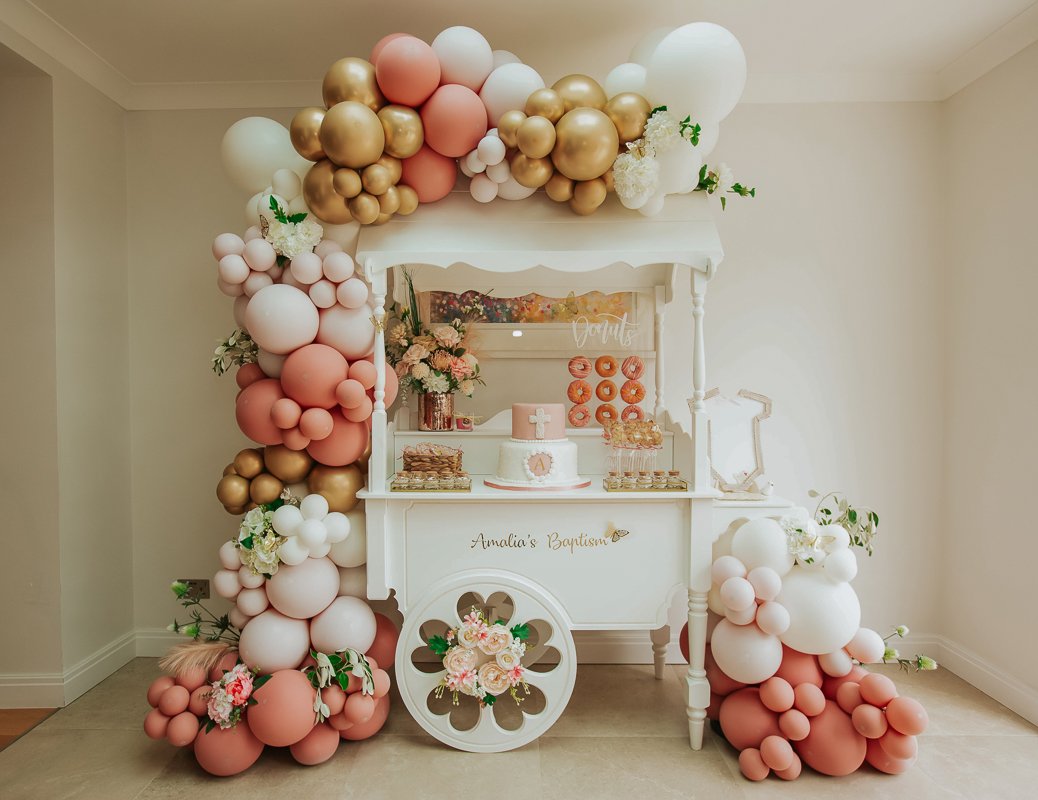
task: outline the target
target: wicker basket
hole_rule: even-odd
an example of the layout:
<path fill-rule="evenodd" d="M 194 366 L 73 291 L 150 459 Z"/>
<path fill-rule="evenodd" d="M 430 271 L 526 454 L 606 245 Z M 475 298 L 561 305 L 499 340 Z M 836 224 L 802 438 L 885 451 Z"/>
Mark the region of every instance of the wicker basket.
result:
<path fill-rule="evenodd" d="M 428 443 L 419 443 L 418 445 L 405 447 L 403 451 L 403 465 L 404 471 L 417 472 L 431 472 L 456 474 L 460 472 L 462 467 L 462 449 Z"/>

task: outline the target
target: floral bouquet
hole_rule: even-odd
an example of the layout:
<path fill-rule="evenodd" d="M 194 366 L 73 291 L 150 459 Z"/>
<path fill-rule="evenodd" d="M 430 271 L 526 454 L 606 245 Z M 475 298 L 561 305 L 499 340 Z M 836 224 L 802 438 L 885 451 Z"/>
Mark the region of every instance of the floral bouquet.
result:
<path fill-rule="evenodd" d="M 404 275 L 408 286 L 409 305 L 398 313 L 398 320 L 389 329 L 387 336 L 387 354 L 398 375 L 402 387 L 418 393 L 443 394 L 459 392 L 471 397 L 477 384 L 484 385 L 478 359 L 469 350 L 467 342 L 469 333 L 466 321 L 456 318 L 449 323 L 426 328 L 421 321 L 411 275 L 405 271 Z M 474 307 L 465 307 L 465 317 L 478 315 Z"/>
<path fill-rule="evenodd" d="M 526 650 L 525 642 L 529 637 L 529 628 L 527 624 L 516 625 L 509 629 L 501 619 L 490 625 L 481 611 L 473 607 L 460 626 L 447 631 L 445 637 L 432 636 L 428 643 L 433 652 L 442 657 L 446 674 L 437 688 L 437 697 L 450 690 L 457 705 L 459 693 L 476 697 L 482 706 L 493 705 L 499 695 L 508 692 L 517 704 L 521 702 L 518 690 L 520 686 L 529 695 L 529 688 L 525 680 L 526 669 L 521 662 Z"/>
<path fill-rule="evenodd" d="M 255 704 L 252 695 L 270 676 L 257 677 L 244 663 L 238 663 L 230 670 L 225 672 L 219 680 L 213 682 L 207 698 L 207 712 L 208 720 L 205 725 L 206 733 L 218 726 L 222 729 L 233 728 L 240 720 L 248 705 Z"/>

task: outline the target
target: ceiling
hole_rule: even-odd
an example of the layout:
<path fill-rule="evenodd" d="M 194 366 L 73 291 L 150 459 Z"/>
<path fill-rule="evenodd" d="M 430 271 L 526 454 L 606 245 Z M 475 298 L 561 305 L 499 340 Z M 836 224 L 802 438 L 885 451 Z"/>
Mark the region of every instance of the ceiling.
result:
<path fill-rule="evenodd" d="M 254 104 L 275 106 L 313 102 L 317 84 L 330 62 L 345 55 L 367 56 L 373 43 L 385 33 L 404 30 L 430 40 L 445 26 L 464 23 L 481 31 L 495 48 L 512 50 L 549 80 L 576 70 L 602 78 L 614 64 L 622 62 L 641 36 L 655 28 L 708 19 L 734 31 L 747 53 L 749 72 L 747 101 L 904 100 L 941 100 L 1038 38 L 1038 4 L 1033 0 L 872 0 L 867 3 L 827 0 L 558 0 L 420 2 L 373 0 L 183 0 L 168 3 L 125 0 L 0 0 L 0 42 L 5 29 L 17 44 L 27 42 L 79 73 L 129 108 Z"/>

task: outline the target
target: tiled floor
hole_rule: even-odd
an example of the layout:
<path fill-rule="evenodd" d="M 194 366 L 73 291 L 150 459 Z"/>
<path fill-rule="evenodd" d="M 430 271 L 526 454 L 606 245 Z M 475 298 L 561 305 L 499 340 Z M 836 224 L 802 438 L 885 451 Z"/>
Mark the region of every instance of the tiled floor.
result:
<path fill-rule="evenodd" d="M 902 777 L 885 776 L 867 768 L 843 780 L 806 773 L 796 782 L 784 783 L 773 777 L 758 785 L 740 777 L 734 750 L 712 734 L 701 753 L 687 748 L 683 702 L 683 666 L 670 666 L 667 681 L 655 682 L 648 666 L 581 666 L 571 702 L 559 722 L 537 742 L 507 754 L 481 756 L 450 750 L 424 734 L 397 701 L 382 733 L 370 741 L 343 744 L 331 762 L 310 769 L 296 765 L 285 751 L 267 751 L 253 768 L 236 778 L 219 780 L 204 775 L 190 753 L 146 738 L 140 726 L 148 707 L 143 694 L 157 671 L 154 659 L 137 659 L 68 707 L 59 711 L 0 753 L 0 799 L 13 800 L 180 798 L 216 789 L 223 800 L 283 797 L 360 798 L 367 800 L 476 796 L 577 799 L 688 798 L 855 797 L 958 798 L 1011 800 L 1034 797 L 1038 783 L 1038 729 L 947 671 L 907 675 L 888 668 L 902 692 L 924 702 L 932 725 L 921 741 L 919 762 Z"/>

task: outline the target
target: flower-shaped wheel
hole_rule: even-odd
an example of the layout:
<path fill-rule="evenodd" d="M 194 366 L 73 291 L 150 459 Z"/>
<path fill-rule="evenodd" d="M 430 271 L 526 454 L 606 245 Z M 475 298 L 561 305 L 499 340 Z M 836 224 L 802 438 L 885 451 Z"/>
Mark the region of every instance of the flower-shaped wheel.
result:
<path fill-rule="evenodd" d="M 457 749 L 473 752 L 501 752 L 521 747 L 543 734 L 559 718 L 572 693 L 576 669 L 575 648 L 565 615 L 558 603 L 536 584 L 520 576 L 502 571 L 462 572 L 433 586 L 422 600 L 406 612 L 397 650 L 396 673 L 400 693 L 410 713 L 430 735 Z M 449 671 L 444 664 L 445 650 L 449 652 Z"/>

